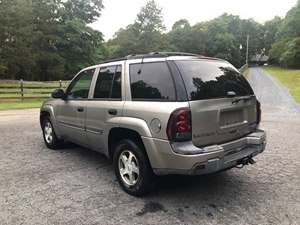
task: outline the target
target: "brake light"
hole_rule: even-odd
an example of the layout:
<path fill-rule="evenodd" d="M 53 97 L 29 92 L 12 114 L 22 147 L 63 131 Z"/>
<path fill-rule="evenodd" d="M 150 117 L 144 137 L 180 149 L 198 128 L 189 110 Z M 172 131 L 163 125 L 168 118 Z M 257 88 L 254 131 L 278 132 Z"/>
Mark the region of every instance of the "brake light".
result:
<path fill-rule="evenodd" d="M 172 141 L 177 142 L 188 141 L 192 139 L 192 133 L 191 116 L 191 112 L 189 108 L 180 108 L 182 109 L 175 110 L 171 115 L 168 122 L 167 129 L 167 135 L 169 140 Z"/>
<path fill-rule="evenodd" d="M 261 105 L 259 101 L 257 99 L 256 103 L 257 115 L 256 114 L 257 118 L 256 117 L 257 121 L 256 119 L 257 123 L 258 125 L 261 121 Z"/>

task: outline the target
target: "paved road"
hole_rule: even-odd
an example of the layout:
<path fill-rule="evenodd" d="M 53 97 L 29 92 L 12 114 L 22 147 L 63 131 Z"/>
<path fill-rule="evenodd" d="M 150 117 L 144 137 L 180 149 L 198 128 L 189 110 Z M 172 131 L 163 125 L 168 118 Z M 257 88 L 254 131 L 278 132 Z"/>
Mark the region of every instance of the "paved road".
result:
<path fill-rule="evenodd" d="M 255 93 L 262 104 L 264 111 L 264 116 L 270 117 L 272 116 L 276 118 L 285 119 L 287 115 L 293 119 L 298 119 L 300 111 L 299 103 L 298 105 L 290 94 L 288 89 L 279 83 L 280 82 L 268 74 L 258 67 L 255 68 L 250 68 L 250 82 L 254 89 Z"/>
<path fill-rule="evenodd" d="M 120 190 L 113 174 L 112 167 L 104 157 L 97 153 L 73 146 L 59 151 L 53 151 L 46 149 L 43 143 L 38 121 L 38 110 L 25 110 L 0 112 L 0 225 L 31 224 L 35 225 L 42 224 L 142 224 L 216 224 L 232 225 L 261 224 L 300 225 L 300 153 L 299 149 L 300 135 L 300 117 L 287 92 L 272 79 L 258 69 L 252 69 L 251 81 L 262 102 L 264 113 L 262 127 L 268 131 L 268 146 L 264 154 L 257 157 L 257 164 L 245 168 L 241 170 L 237 169 L 214 175 L 199 177 L 192 177 L 172 176 L 161 179 L 158 190 L 146 198 L 136 198 L 129 196 Z M 285 115 L 288 119 L 284 120 Z"/>

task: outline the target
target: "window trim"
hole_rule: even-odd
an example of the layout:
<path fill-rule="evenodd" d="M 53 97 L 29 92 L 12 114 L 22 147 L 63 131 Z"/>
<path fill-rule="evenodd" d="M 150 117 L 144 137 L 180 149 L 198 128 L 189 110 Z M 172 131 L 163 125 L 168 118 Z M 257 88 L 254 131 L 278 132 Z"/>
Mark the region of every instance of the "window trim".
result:
<path fill-rule="evenodd" d="M 71 81 L 65 90 L 65 100 L 70 101 L 84 101 L 89 99 L 90 93 L 92 87 L 93 79 L 97 70 L 96 66 L 91 68 L 86 68 L 77 73 Z M 72 85 L 73 83 L 78 81 L 83 74 L 83 72 L 89 71 L 90 70 L 94 70 L 93 74 L 91 75 L 92 77 L 87 98 L 69 98 L 69 93 L 71 86 L 73 89 Z"/>
<path fill-rule="evenodd" d="M 91 96 L 92 97 L 87 100 L 94 101 L 122 101 L 122 92 L 123 82 L 122 78 L 123 72 L 123 64 L 111 64 L 106 65 L 101 65 L 97 68 L 98 70 L 96 75 L 95 76 L 95 82 Z M 115 67 L 115 70 L 112 81 L 109 94 L 109 98 L 95 98 L 96 85 L 99 77 L 100 76 L 100 72 L 102 68 L 106 68 L 109 67 Z M 111 98 L 112 92 L 113 84 L 115 77 L 118 65 L 119 67 L 120 65 L 121 75 L 121 97 L 119 98 Z"/>
<path fill-rule="evenodd" d="M 167 61 L 153 61 L 149 62 L 140 62 L 130 63 L 128 67 L 129 67 L 128 70 L 129 86 L 131 101 L 136 102 L 144 102 L 142 101 L 151 102 L 178 102 L 177 98 L 178 99 L 176 87 L 174 78 Z M 144 98 L 134 99 L 132 95 L 131 79 L 130 68 L 133 65 L 140 64 L 144 65 L 145 64 L 151 64 L 153 63 L 162 63 L 166 64 L 168 70 L 170 74 L 173 85 L 174 91 L 174 95 L 175 99 L 174 100 L 162 99 L 148 99 Z"/>

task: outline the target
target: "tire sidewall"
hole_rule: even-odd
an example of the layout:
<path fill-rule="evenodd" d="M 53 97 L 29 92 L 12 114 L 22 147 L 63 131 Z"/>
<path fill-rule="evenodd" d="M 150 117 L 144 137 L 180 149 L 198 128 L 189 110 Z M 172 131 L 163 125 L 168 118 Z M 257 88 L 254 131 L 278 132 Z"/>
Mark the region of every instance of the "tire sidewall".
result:
<path fill-rule="evenodd" d="M 143 149 L 134 142 L 130 140 L 126 139 L 127 140 L 123 140 L 116 145 L 113 158 L 113 164 L 116 176 L 122 188 L 128 193 L 135 196 L 140 196 L 146 193 L 150 190 L 151 186 L 151 179 L 153 179 L 153 173 L 150 164 L 146 155 Z M 121 154 L 124 150 L 128 150 L 130 151 L 134 154 L 138 161 L 139 167 L 139 175 L 138 180 L 136 184 L 131 186 L 127 185 L 123 180 L 120 174 L 119 165 L 119 158 Z"/>
<path fill-rule="evenodd" d="M 47 118 L 43 119 L 42 126 L 43 138 L 45 143 L 48 148 L 52 149 L 56 149 L 58 145 L 58 141 L 55 133 L 53 125 L 49 117 L 45 117 Z M 45 126 L 48 121 L 51 125 L 53 134 L 52 141 L 53 142 L 49 143 L 46 141 L 45 134 L 45 130 L 44 132 Z"/>

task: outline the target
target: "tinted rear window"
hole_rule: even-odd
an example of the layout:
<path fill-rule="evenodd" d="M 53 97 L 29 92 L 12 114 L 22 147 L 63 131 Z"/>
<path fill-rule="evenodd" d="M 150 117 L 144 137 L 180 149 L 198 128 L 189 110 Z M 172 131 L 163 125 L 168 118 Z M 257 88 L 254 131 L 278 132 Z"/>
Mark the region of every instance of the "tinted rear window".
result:
<path fill-rule="evenodd" d="M 106 98 L 115 99 L 121 99 L 121 74 L 122 68 L 120 65 L 116 66 L 101 67 L 100 70 L 97 80 L 94 93 L 94 98 L 103 99 L 108 99 Z"/>
<path fill-rule="evenodd" d="M 155 101 L 175 101 L 175 92 L 174 83 L 172 79 L 171 74 L 167 65 L 165 62 L 154 62 L 152 63 L 134 64 L 130 65 L 130 74 L 131 88 L 132 100 Z"/>
<path fill-rule="evenodd" d="M 231 91 L 235 92 L 237 96 L 245 96 L 254 94 L 252 89 L 246 79 L 230 64 L 226 62 L 217 61 L 213 60 L 186 60 L 184 61 L 175 61 L 182 75 L 188 94 L 190 100 L 198 100 L 219 98 L 223 98 L 227 97 L 227 92 Z"/>

